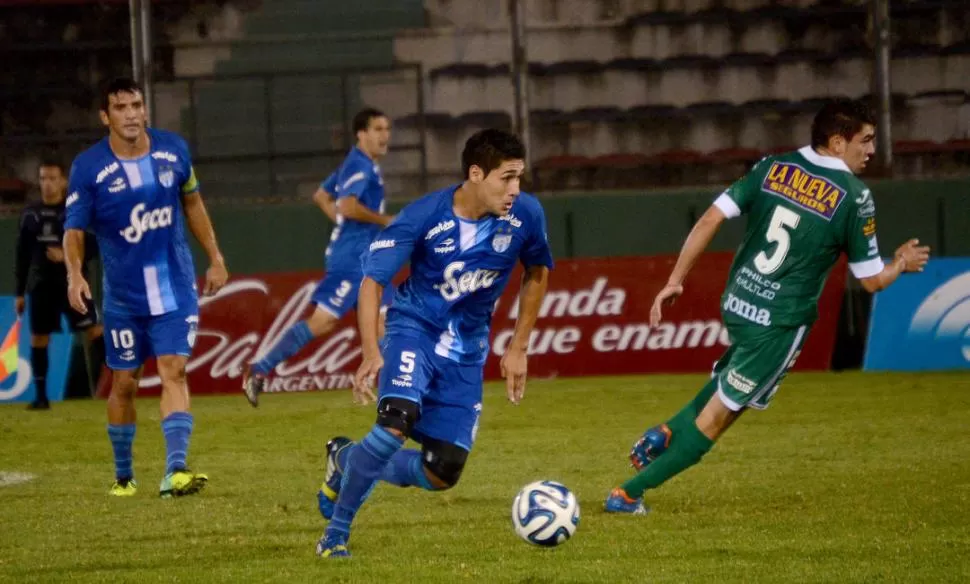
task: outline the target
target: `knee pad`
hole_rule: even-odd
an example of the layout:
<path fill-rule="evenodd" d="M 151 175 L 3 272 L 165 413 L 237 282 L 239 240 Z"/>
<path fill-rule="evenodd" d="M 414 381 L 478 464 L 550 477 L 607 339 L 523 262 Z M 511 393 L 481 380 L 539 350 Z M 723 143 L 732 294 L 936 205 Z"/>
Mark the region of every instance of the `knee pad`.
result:
<path fill-rule="evenodd" d="M 378 409 L 377 424 L 385 428 L 394 429 L 403 433 L 405 437 L 409 437 L 414 426 L 417 422 L 420 416 L 420 410 L 417 403 L 402 398 L 394 397 L 384 398 L 379 404 Z"/>
<path fill-rule="evenodd" d="M 458 483 L 469 453 L 465 449 L 450 443 L 432 439 L 425 439 L 423 446 L 423 464 L 426 469 L 450 488 Z"/>

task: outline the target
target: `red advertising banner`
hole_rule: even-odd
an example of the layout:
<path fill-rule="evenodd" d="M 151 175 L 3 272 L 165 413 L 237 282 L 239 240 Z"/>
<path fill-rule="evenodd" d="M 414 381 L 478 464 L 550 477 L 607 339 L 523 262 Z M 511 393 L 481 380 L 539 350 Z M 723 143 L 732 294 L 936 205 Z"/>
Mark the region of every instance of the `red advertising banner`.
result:
<path fill-rule="evenodd" d="M 707 372 L 730 342 L 720 319 L 720 295 L 726 281 L 732 256 L 727 253 L 710 253 L 701 258 L 688 279 L 683 297 L 665 312 L 665 321 L 656 327 L 649 326 L 649 311 L 652 300 L 667 278 L 677 257 L 669 256 L 561 260 L 557 263 L 530 342 L 529 375 L 534 378 L 674 372 Z M 320 275 L 316 272 L 259 274 L 235 278 L 215 297 L 202 299 L 197 343 L 187 369 L 193 393 L 240 392 L 243 368 L 251 359 L 266 352 L 291 325 L 308 315 L 311 294 Z M 347 388 L 361 359 L 354 312 L 342 319 L 332 334 L 315 342 L 277 368 L 268 385 L 269 392 L 291 392 Z M 830 364 L 845 281 L 845 263 L 840 263 L 829 278 L 820 300 L 820 316 L 794 368 L 804 370 L 826 370 Z M 486 366 L 486 379 L 499 379 L 498 362 L 512 336 L 517 312 L 518 286 L 512 284 L 499 301 L 492 323 L 492 355 Z M 152 368 L 147 370 L 141 387 L 158 389 L 159 381 Z"/>

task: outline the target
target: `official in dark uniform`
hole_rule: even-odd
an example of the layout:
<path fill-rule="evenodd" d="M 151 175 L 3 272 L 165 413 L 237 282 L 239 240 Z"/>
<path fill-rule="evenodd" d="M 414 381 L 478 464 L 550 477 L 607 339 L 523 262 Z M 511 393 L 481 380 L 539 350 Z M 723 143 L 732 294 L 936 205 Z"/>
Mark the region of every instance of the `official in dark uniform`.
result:
<path fill-rule="evenodd" d="M 67 279 L 62 245 L 67 177 L 63 164 L 53 160 L 45 160 L 40 164 L 39 173 L 41 201 L 24 209 L 21 219 L 16 248 L 16 308 L 18 315 L 23 313 L 26 305 L 25 296 L 30 296 L 31 363 L 36 389 L 36 397 L 28 409 L 45 410 L 50 408 L 46 388 L 46 379 L 49 365 L 48 348 L 50 334 L 61 330 L 61 316 L 65 314 L 73 332 L 83 331 L 89 342 L 89 372 L 96 383 L 102 373 L 105 353 L 102 327 L 99 323 L 95 304 L 87 299 L 88 309 L 87 314 L 81 314 L 69 306 L 67 294 Z"/>

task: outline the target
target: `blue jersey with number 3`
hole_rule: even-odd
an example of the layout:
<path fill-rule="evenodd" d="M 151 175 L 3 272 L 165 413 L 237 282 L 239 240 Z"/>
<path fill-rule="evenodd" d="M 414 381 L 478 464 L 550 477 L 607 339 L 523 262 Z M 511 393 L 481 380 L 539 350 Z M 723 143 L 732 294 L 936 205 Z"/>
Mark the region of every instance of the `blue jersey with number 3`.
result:
<path fill-rule="evenodd" d="M 488 215 L 476 221 L 460 218 L 452 211 L 457 185 L 432 193 L 406 206 L 391 224 L 376 236 L 364 258 L 364 275 L 386 287 L 405 262 L 410 261 L 410 276 L 396 291 L 386 322 L 387 334 L 408 330 L 423 332 L 438 340 L 434 350 L 436 354 L 463 364 L 482 364 L 487 357 L 489 328 L 494 308 L 517 262 L 521 261 L 524 266 L 554 266 L 547 240 L 544 212 L 538 200 L 529 194 L 520 193 L 508 215 L 500 216 Z"/>
<path fill-rule="evenodd" d="M 376 213 L 383 213 L 385 205 L 383 180 L 379 165 L 358 148 L 354 147 L 336 173 L 336 180 L 328 186 L 326 181 L 321 185 L 334 196 L 336 201 L 353 195 L 361 205 Z M 340 272 L 359 273 L 361 256 L 374 236 L 380 229 L 379 225 L 345 218 L 338 213 L 337 224 L 331 235 L 331 240 L 326 252 L 326 267 L 328 272 Z M 330 185 L 334 190 L 327 189 Z"/>

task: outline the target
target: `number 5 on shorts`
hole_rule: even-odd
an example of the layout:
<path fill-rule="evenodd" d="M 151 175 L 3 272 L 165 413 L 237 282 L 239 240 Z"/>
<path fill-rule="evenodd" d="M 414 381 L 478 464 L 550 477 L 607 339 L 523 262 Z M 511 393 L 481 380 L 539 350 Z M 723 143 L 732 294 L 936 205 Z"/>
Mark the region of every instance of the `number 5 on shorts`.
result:
<path fill-rule="evenodd" d="M 403 351 L 401 354 L 401 364 L 399 368 L 402 373 L 412 373 L 415 368 L 415 363 L 416 353 L 409 351 Z"/>

